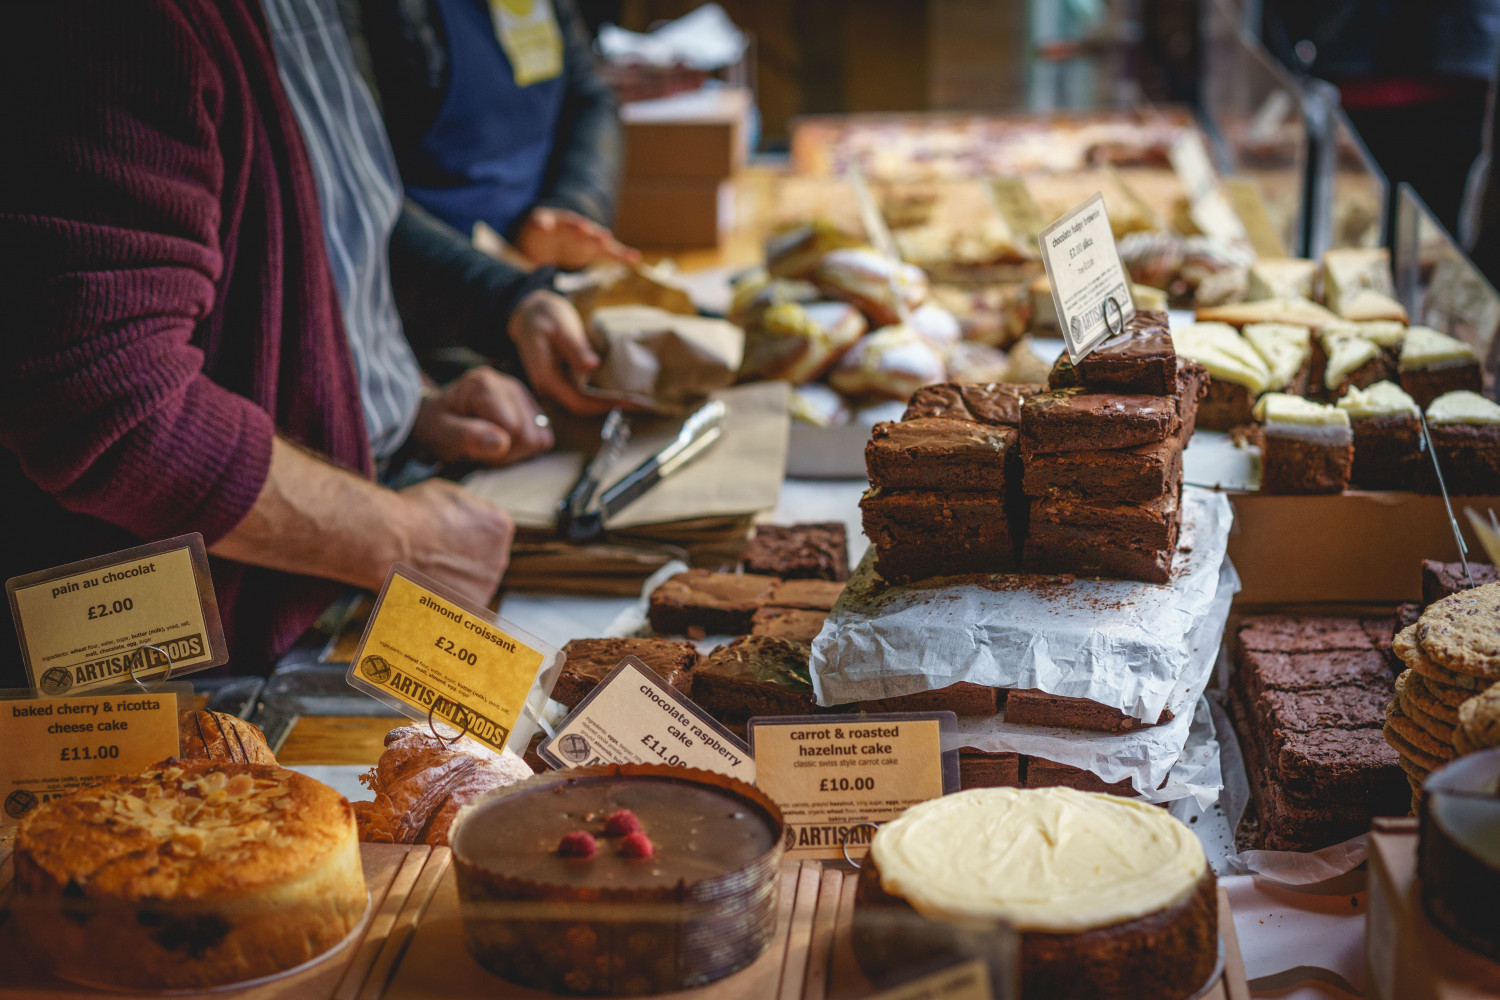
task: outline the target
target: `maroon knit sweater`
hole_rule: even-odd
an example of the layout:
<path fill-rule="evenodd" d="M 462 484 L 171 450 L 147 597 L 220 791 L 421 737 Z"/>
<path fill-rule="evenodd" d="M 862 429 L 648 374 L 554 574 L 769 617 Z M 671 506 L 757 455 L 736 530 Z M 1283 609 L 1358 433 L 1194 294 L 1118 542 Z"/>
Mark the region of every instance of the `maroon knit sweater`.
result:
<path fill-rule="evenodd" d="M 257 0 L 72 0 L 10 6 L 0 49 L 0 442 L 0 487 L 8 513 L 0 523 L 0 579 L 153 539 L 197 530 L 211 544 L 236 526 L 252 506 L 268 474 L 272 440 L 277 433 L 364 475 L 371 467 L 354 373 L 325 253 L 313 178 L 293 114 L 283 92 Z M 333 584 L 215 561 L 215 583 L 237 671 L 259 671 L 294 640 L 338 591 Z M 16 643 L 0 633 L 0 688 L 20 681 Z"/>

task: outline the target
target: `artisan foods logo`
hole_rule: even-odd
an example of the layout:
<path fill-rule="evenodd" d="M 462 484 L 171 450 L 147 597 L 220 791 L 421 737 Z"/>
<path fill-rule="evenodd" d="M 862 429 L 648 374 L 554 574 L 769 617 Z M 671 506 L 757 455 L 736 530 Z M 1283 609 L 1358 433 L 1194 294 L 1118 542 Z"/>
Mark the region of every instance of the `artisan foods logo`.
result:
<path fill-rule="evenodd" d="M 591 749 L 588 742 L 583 736 L 576 734 L 565 734 L 558 744 L 561 754 L 567 759 L 575 764 L 579 764 L 588 759 Z"/>
<path fill-rule="evenodd" d="M 1077 315 L 1073 315 L 1070 320 L 1070 329 L 1075 342 L 1081 337 L 1082 329 L 1081 318 Z"/>
<path fill-rule="evenodd" d="M 59 695 L 69 690 L 73 684 L 74 680 L 72 672 L 69 668 L 62 666 L 53 666 L 44 671 L 39 680 L 39 687 L 44 694 L 51 696 Z"/>
<path fill-rule="evenodd" d="M 38 805 L 38 800 L 36 794 L 24 789 L 17 789 L 5 798 L 3 807 L 5 814 L 12 818 L 18 820 Z"/>
<path fill-rule="evenodd" d="M 367 679 L 376 684 L 384 684 L 390 677 L 393 670 L 392 665 L 382 657 L 374 654 L 364 657 L 360 664 L 360 671 Z"/>

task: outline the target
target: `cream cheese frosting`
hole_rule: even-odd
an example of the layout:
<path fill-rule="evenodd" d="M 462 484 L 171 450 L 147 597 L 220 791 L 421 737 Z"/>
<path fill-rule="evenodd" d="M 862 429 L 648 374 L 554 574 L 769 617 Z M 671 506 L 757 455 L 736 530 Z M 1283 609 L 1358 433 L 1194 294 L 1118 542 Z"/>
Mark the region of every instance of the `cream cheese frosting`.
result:
<path fill-rule="evenodd" d="M 1331 406 L 1318 403 L 1293 395 L 1282 393 L 1267 393 L 1258 400 L 1252 414 L 1260 422 L 1267 436 L 1298 439 L 1322 445 L 1340 446 L 1348 444 L 1352 439 L 1352 429 L 1349 415 Z"/>
<path fill-rule="evenodd" d="M 1364 389 L 1352 388 L 1337 402 L 1336 407 L 1354 419 L 1375 417 L 1408 415 L 1414 417 L 1420 416 L 1420 409 L 1412 398 L 1392 381 L 1381 381 Z"/>
<path fill-rule="evenodd" d="M 903 899 L 924 916 L 941 920 L 1002 919 L 1021 932 L 1075 933 L 1130 921 L 1168 908 L 1191 895 L 1207 868 L 1204 852 L 1194 833 L 1164 810 L 1140 801 L 1058 787 L 1040 789 L 974 788 L 916 805 L 877 831 L 870 850 L 885 892 Z"/>
<path fill-rule="evenodd" d="M 1309 327 L 1282 323 L 1256 323 L 1246 325 L 1243 330 L 1243 337 L 1261 357 L 1270 370 L 1270 384 L 1277 389 L 1287 387 L 1301 369 L 1311 351 L 1311 332 Z"/>
<path fill-rule="evenodd" d="M 1264 359 L 1231 325 L 1217 322 L 1197 322 L 1173 333 L 1173 346 L 1178 355 L 1203 364 L 1213 378 L 1244 386 L 1257 394 L 1271 387 L 1272 374 Z"/>
<path fill-rule="evenodd" d="M 1446 393 L 1432 402 L 1427 411 L 1427 423 L 1436 425 L 1455 424 L 1487 425 L 1500 423 L 1500 405 L 1472 391 L 1462 390 Z"/>
<path fill-rule="evenodd" d="M 1477 356 L 1472 348 L 1464 342 L 1426 326 L 1413 326 L 1408 329 L 1401 353 L 1399 365 L 1402 370 L 1415 370 L 1474 362 Z"/>
<path fill-rule="evenodd" d="M 1333 391 L 1343 379 L 1364 365 L 1380 357 L 1381 352 L 1379 346 L 1373 342 L 1357 336 L 1335 337 L 1327 342 L 1325 347 L 1328 357 L 1323 383 Z"/>

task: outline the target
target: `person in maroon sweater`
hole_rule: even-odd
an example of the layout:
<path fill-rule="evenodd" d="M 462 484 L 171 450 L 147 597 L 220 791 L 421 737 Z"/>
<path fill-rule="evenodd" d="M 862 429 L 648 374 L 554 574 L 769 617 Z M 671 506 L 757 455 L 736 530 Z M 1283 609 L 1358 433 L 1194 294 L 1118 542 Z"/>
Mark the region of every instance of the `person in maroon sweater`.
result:
<path fill-rule="evenodd" d="M 0 543 L 0 579 L 159 538 L 201 531 L 213 556 L 214 580 L 236 671 L 265 670 L 347 585 L 378 588 L 393 561 L 405 561 L 476 599 L 489 599 L 503 574 L 514 527 L 504 512 L 439 479 L 396 492 L 376 485 L 355 374 L 324 247 L 314 180 L 257 2 L 155 1 L 23 5 L 12 10 L 0 65 L 0 245 L 5 332 L 0 338 L 0 479 L 8 514 Z M 544 318 L 514 350 L 524 364 L 557 354 Z M 25 684 L 14 635 L 0 635 L 0 688 Z M 392 269 L 433 270 L 432 254 L 407 264 L 393 242 Z M 449 271 L 477 266 L 457 259 Z"/>

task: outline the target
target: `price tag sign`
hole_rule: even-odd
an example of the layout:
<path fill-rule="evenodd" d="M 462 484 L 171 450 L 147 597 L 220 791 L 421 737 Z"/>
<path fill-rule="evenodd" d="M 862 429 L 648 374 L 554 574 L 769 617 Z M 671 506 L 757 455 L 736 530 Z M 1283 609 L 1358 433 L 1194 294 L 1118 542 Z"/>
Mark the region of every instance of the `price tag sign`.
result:
<path fill-rule="evenodd" d="M 637 658 L 629 655 L 580 702 L 550 739 L 539 745 L 538 754 L 555 768 L 603 764 L 654 763 L 716 771 L 753 784 L 756 766 L 747 746 Z"/>
<path fill-rule="evenodd" d="M 786 821 L 788 854 L 797 858 L 842 859 L 846 844 L 850 858 L 863 857 L 874 831 L 871 826 L 895 818 L 912 805 L 958 790 L 958 751 L 943 753 L 943 735 L 956 731 L 956 716 L 951 712 L 751 718 L 748 732 L 757 768 L 757 785 L 779 805 Z"/>
<path fill-rule="evenodd" d="M 498 617 L 493 611 L 463 598 L 408 566 L 395 564 L 382 589 L 347 676 L 350 683 L 419 722 L 442 721 L 499 753 L 509 743 L 514 751 L 523 752 L 562 661 L 561 652 Z"/>
<path fill-rule="evenodd" d="M 1084 358 L 1109 335 L 1120 332 L 1135 314 L 1129 277 L 1119 257 L 1102 195 L 1098 193 L 1045 228 L 1039 238 L 1042 259 L 1051 285 L 1051 293 L 1071 360 L 1076 363 Z"/>
<path fill-rule="evenodd" d="M 202 536 L 195 533 L 7 580 L 7 590 L 24 660 L 34 693 L 51 697 L 107 690 L 167 675 L 173 677 L 225 663 L 228 657 Z"/>
<path fill-rule="evenodd" d="M 35 806 L 110 776 L 137 773 L 179 753 L 178 692 L 174 687 L 147 693 L 117 693 L 108 695 L 44 699 L 27 698 L 0 699 L 0 826 L 15 824 Z"/>
<path fill-rule="evenodd" d="M 868 1000 L 993 1000 L 988 967 L 984 960 L 976 958 L 918 978 L 873 995 Z"/>

